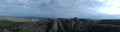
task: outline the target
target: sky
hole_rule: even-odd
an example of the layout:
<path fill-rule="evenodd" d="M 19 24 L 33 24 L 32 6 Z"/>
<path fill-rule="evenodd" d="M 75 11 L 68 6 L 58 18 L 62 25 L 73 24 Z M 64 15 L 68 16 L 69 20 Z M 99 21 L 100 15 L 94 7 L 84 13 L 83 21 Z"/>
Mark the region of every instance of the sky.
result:
<path fill-rule="evenodd" d="M 33 17 L 31 16 L 36 17 L 49 17 L 53 18 L 51 17 L 56 18 L 68 18 L 77 17 L 81 18 L 94 19 L 120 19 L 120 4 L 118 4 L 120 1 L 120 0 L 0 0 L 0 16 L 24 16 Z"/>

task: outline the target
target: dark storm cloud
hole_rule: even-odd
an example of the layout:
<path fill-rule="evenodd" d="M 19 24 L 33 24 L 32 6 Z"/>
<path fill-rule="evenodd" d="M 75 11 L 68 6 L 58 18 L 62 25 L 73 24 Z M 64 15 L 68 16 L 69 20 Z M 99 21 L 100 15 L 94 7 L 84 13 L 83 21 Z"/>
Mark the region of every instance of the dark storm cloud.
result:
<path fill-rule="evenodd" d="M 97 0 L 0 0 L 0 15 L 1 15 L 5 16 L 3 15 L 7 16 L 5 15 L 10 16 L 32 16 L 43 17 L 41 16 L 46 17 L 61 17 L 65 18 L 74 17 L 80 17 L 85 18 L 97 15 L 101 15 L 102 14 L 98 12 L 97 9 L 103 5 L 104 5 L 103 2 L 101 2 Z"/>

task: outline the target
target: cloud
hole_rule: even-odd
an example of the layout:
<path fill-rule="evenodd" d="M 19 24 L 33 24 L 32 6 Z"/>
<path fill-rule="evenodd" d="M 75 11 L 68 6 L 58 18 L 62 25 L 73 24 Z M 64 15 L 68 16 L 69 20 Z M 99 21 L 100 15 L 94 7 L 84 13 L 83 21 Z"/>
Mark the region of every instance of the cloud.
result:
<path fill-rule="evenodd" d="M 102 2 L 94 0 L 0 0 L 0 15 L 5 15 L 12 16 L 16 15 L 23 16 L 34 16 L 41 17 L 39 16 L 50 17 L 61 17 L 65 18 L 76 17 L 84 17 L 82 18 L 87 17 L 88 17 L 100 14 L 100 13 L 96 11 L 97 9 L 103 5 L 104 5 Z"/>

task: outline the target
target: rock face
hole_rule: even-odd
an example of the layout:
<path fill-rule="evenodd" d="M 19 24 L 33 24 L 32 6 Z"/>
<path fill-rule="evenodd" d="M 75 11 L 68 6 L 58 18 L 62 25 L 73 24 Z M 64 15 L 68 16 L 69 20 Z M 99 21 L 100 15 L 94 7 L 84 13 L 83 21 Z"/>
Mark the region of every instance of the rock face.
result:
<path fill-rule="evenodd" d="M 57 32 L 58 30 L 58 22 L 55 21 L 52 26 L 49 32 Z"/>
<path fill-rule="evenodd" d="M 47 32 L 45 31 L 47 26 L 48 25 L 40 25 L 32 23 L 28 23 L 21 26 L 21 31 L 19 32 Z"/>
<path fill-rule="evenodd" d="M 98 24 L 94 23 L 94 21 L 88 20 L 81 20 L 80 18 L 80 20 L 76 18 L 70 19 L 52 19 L 46 18 L 44 19 L 39 19 L 41 20 L 37 19 L 37 21 L 35 20 L 33 20 L 33 22 L 27 22 L 23 23 L 19 26 L 15 26 L 14 28 L 8 28 L 10 29 L 7 28 L 0 30 L 0 32 L 113 32 L 114 31 L 115 32 L 119 32 L 120 30 L 120 26 L 118 25 L 114 25 L 104 24 L 100 24 L 96 23 Z M 34 21 L 35 21 L 36 22 L 34 22 Z M 16 29 L 17 29 L 17 30 L 16 31 Z M 113 29 L 114 29 L 114 30 L 113 31 Z M 14 30 L 15 31 L 13 31 L 13 30 Z"/>
<path fill-rule="evenodd" d="M 54 21 L 54 22 L 52 26 L 50 31 L 48 32 L 58 32 L 59 31 L 64 32 L 64 28 L 62 23 L 58 20 Z"/>
<path fill-rule="evenodd" d="M 64 32 L 65 29 L 64 28 L 62 23 L 60 22 L 62 21 L 56 20 L 55 20 L 51 22 L 48 22 L 51 20 L 44 20 L 46 21 L 41 21 L 43 22 L 39 21 L 35 23 L 28 23 L 24 24 L 19 28 L 21 28 L 20 32 L 58 32 L 59 31 Z"/>

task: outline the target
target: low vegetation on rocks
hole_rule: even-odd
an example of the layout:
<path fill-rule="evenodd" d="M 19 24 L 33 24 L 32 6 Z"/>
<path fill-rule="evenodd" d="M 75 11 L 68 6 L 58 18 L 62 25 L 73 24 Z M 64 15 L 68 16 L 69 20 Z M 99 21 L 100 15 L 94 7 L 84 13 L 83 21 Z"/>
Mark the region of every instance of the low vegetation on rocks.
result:
<path fill-rule="evenodd" d="M 109 19 L 105 20 L 96 20 L 84 19 L 74 18 L 68 19 L 60 18 L 52 19 L 48 18 L 45 18 L 41 19 L 33 19 L 32 21 L 32 18 L 30 22 L 30 20 L 26 22 L 21 21 L 21 22 L 6 20 L 8 19 L 2 20 L 0 20 L 0 32 L 120 32 L 120 21 L 119 23 L 120 20 L 113 20 Z"/>

